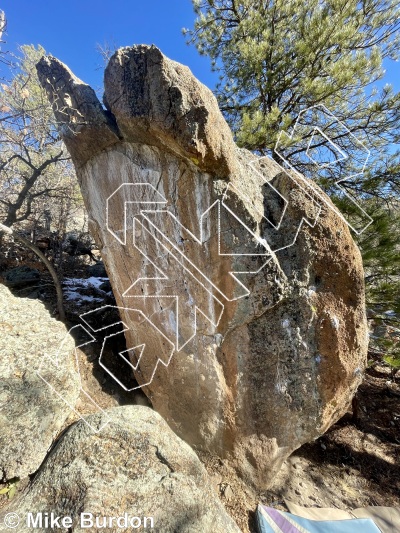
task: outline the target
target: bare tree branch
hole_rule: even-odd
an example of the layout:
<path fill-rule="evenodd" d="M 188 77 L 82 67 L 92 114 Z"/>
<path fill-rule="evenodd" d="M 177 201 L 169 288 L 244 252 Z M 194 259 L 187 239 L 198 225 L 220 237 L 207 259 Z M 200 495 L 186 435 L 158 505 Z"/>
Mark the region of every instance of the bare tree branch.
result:
<path fill-rule="evenodd" d="M 65 321 L 65 312 L 63 302 L 63 298 L 62 287 L 56 272 L 54 268 L 50 262 L 38 247 L 37 247 L 31 242 L 20 235 L 12 229 L 0 223 L 0 232 L 8 235 L 12 237 L 23 244 L 31 250 L 42 260 L 52 277 L 56 289 L 57 295 L 57 306 L 58 310 L 59 320 Z"/>

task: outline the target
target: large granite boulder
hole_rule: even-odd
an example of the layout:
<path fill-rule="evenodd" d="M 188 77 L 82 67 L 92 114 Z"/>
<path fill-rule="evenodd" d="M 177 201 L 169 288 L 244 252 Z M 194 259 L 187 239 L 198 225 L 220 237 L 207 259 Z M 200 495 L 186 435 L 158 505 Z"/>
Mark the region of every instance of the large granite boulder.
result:
<path fill-rule="evenodd" d="M 64 426 L 71 413 L 70 406 L 74 406 L 80 393 L 80 384 L 77 373 L 74 368 L 75 343 L 63 324 L 50 316 L 43 303 L 33 300 L 15 297 L 8 288 L 0 284 L 0 465 L 0 481 L 6 481 L 16 477 L 24 478 L 36 472 L 46 456 L 53 442 Z M 60 365 L 54 364 L 54 356 L 60 347 L 63 342 L 62 354 L 66 356 Z"/>
<path fill-rule="evenodd" d="M 117 50 L 105 70 L 105 109 L 91 88 L 75 77 L 67 67 L 53 57 L 45 57 L 37 64 L 40 81 L 47 92 L 60 126 L 60 131 L 74 161 L 90 221 L 90 229 L 101 252 L 125 328 L 127 348 L 119 361 L 129 375 L 132 371 L 157 410 L 180 436 L 191 444 L 229 458 L 242 474 L 260 487 L 265 487 L 276 469 L 293 450 L 320 435 L 345 412 L 358 385 L 366 361 L 367 341 L 362 264 L 360 254 L 345 223 L 330 208 L 329 199 L 318 201 L 322 194 L 313 183 L 304 184 L 273 161 L 237 148 L 212 93 L 193 76 L 188 68 L 166 58 L 156 47 L 143 45 Z"/>
<path fill-rule="evenodd" d="M 18 527 L 19 532 L 31 531 L 35 522 L 37 531 L 57 531 L 57 522 L 46 526 L 45 515 L 53 512 L 53 517 L 60 517 L 58 527 L 64 531 L 99 531 L 103 529 L 117 533 L 125 531 L 146 530 L 162 533 L 240 533 L 239 529 L 227 514 L 213 489 L 206 472 L 193 450 L 173 433 L 161 416 L 147 407 L 125 406 L 109 410 L 105 413 L 88 416 L 89 425 L 81 420 L 68 430 L 49 456 L 37 475 L 24 493 L 14 499 L 2 514 L 10 517 L 10 513 L 17 512 L 21 521 Z M 3 521 L 0 514 L 0 531 L 8 531 L 2 527 Z M 93 432 L 92 427 L 103 428 L 99 433 Z M 33 518 L 34 522 L 27 523 L 29 512 Z M 62 520 L 69 517 L 72 523 L 64 522 L 64 529 Z"/>

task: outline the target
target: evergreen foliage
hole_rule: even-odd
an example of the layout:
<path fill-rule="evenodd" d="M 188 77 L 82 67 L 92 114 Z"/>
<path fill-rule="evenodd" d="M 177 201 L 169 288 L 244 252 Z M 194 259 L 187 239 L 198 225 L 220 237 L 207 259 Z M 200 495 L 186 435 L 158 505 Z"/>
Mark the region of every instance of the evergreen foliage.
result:
<path fill-rule="evenodd" d="M 400 47 L 400 1 L 393 0 L 193 0 L 196 17 L 193 30 L 183 30 L 200 53 L 211 58 L 213 69 L 221 74 L 215 92 L 223 112 L 233 131 L 238 144 L 261 155 L 269 155 L 282 163 L 274 149 L 281 131 L 290 132 L 302 110 L 323 104 L 337 120 L 328 121 L 329 139 L 345 153 L 350 154 L 346 167 L 323 139 L 313 147 L 328 155 L 336 164 L 326 165 L 324 172 L 318 172 L 308 157 L 297 157 L 299 134 L 283 142 L 285 157 L 295 169 L 318 182 L 348 219 L 360 215 L 354 201 L 374 220 L 361 235 L 354 235 L 362 252 L 366 274 L 368 306 L 374 309 L 375 320 L 396 331 L 380 345 L 387 360 L 398 360 L 400 353 L 399 342 L 400 290 L 400 127 L 400 96 L 385 80 L 385 61 L 398 60 Z M 348 143 L 349 138 L 358 139 L 370 152 L 367 162 L 363 168 L 364 153 L 356 143 Z M 340 191 L 336 185 L 337 181 L 347 177 Z M 342 123 L 351 135 L 344 135 Z"/>

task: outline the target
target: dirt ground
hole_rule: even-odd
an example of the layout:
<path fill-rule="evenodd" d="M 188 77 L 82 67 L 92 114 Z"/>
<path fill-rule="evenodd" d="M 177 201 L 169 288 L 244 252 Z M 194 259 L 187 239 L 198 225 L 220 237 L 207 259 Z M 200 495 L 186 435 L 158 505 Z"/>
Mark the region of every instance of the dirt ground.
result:
<path fill-rule="evenodd" d="M 400 507 L 400 374 L 395 382 L 387 367 L 377 361 L 367 369 L 364 380 L 353 403 L 353 410 L 349 412 L 323 436 L 316 441 L 303 446 L 287 460 L 267 491 L 259 494 L 244 484 L 235 474 L 229 466 L 218 458 L 202 453 L 197 454 L 205 465 L 215 488 L 226 508 L 244 533 L 255 532 L 255 509 L 259 502 L 286 511 L 285 500 L 309 507 L 334 507 L 346 510 L 373 505 Z M 116 390 L 115 383 L 111 384 L 91 353 L 81 353 L 81 372 L 88 389 L 95 392 L 100 407 L 105 408 L 124 403 L 148 403 L 141 392 L 128 398 Z M 54 290 L 50 279 L 44 268 L 33 259 L 31 265 L 42 271 L 42 283 L 45 287 L 45 300 L 50 313 L 55 314 L 56 307 Z M 77 310 L 73 302 L 66 302 L 66 312 L 71 326 L 79 313 L 90 309 L 90 304 L 83 305 Z M 64 275 L 74 277 L 82 276 L 88 263 L 77 261 L 64 270 Z M 8 503 L 4 494 L 0 499 L 0 508 Z M 73 423 L 76 417 L 71 416 L 66 425 Z M 19 296 L 26 297 L 25 290 Z M 79 407 L 86 411 L 83 403 Z"/>
<path fill-rule="evenodd" d="M 368 506 L 385 506 L 400 507 L 400 384 L 392 381 L 389 369 L 377 364 L 367 370 L 364 381 L 359 388 L 354 404 L 356 416 L 349 412 L 316 441 L 305 445 L 292 454 L 286 462 L 268 490 L 259 494 L 244 485 L 224 463 L 205 454 L 200 455 L 226 508 L 244 533 L 256 532 L 254 511 L 259 502 L 286 511 L 285 499 L 306 507 L 331 507 L 347 510 Z"/>
<path fill-rule="evenodd" d="M 259 502 L 286 511 L 285 499 L 306 507 L 333 507 L 346 510 L 373 505 L 400 507 L 400 377 L 394 382 L 387 367 L 376 364 L 366 371 L 365 378 L 358 391 L 352 409 L 325 434 L 315 442 L 304 445 L 287 460 L 268 490 L 262 493 L 257 493 L 243 483 L 229 466 L 218 458 L 198 451 L 199 457 L 205 465 L 216 491 L 226 508 L 244 533 L 256 532 L 254 512 Z M 116 397 L 115 383 L 97 367 L 96 361 L 90 363 L 83 353 L 81 371 L 87 389 L 97 391 L 97 401 L 102 408 L 125 403 L 137 403 L 148 405 L 144 396 L 140 391 L 130 397 Z"/>

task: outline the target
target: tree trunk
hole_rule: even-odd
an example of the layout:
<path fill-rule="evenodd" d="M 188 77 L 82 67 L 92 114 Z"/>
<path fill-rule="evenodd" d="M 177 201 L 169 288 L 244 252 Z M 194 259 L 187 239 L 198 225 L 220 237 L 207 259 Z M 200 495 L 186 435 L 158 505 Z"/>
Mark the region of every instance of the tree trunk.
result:
<path fill-rule="evenodd" d="M 63 304 L 63 298 L 62 287 L 56 272 L 53 266 L 43 253 L 34 244 L 17 233 L 12 229 L 0 223 L 0 234 L 5 233 L 11 236 L 16 240 L 22 243 L 36 254 L 43 262 L 50 273 L 53 279 L 57 294 L 57 304 L 59 319 L 61 321 L 65 321 L 65 312 Z"/>

